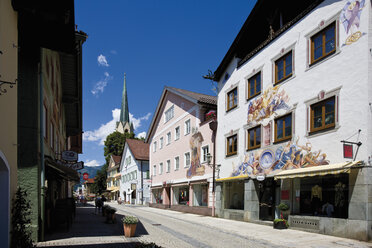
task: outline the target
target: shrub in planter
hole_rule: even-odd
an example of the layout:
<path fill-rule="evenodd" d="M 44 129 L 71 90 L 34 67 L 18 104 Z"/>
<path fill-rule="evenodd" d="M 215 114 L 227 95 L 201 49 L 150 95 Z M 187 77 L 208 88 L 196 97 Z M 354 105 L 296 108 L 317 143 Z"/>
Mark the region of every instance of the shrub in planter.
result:
<path fill-rule="evenodd" d="M 124 233 L 125 237 L 133 237 L 135 233 L 136 227 L 138 222 L 138 218 L 134 216 L 124 216 L 122 219 L 122 220 L 124 227 Z"/>
<path fill-rule="evenodd" d="M 290 212 L 289 209 L 290 209 L 288 204 L 284 203 L 280 203 L 277 207 L 279 209 L 281 213 L 281 217 L 284 219 L 288 220 L 288 216 Z"/>
<path fill-rule="evenodd" d="M 284 219 L 275 219 L 273 225 L 274 228 L 277 229 L 287 229 L 289 226 L 288 221 Z"/>

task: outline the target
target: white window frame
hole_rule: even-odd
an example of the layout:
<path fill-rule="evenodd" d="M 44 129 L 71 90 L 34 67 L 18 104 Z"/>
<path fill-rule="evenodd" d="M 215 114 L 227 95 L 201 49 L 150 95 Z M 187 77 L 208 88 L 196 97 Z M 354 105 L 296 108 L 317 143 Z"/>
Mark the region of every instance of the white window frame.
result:
<path fill-rule="evenodd" d="M 191 153 L 190 152 L 186 152 L 185 154 L 184 152 L 184 168 L 188 168 L 190 166 L 191 162 Z M 186 158 L 187 153 L 189 157 L 189 164 L 187 164 L 187 156 Z"/>
<path fill-rule="evenodd" d="M 170 172 L 171 162 L 170 160 L 167 160 L 166 165 L 166 173 L 169 173 Z"/>
<path fill-rule="evenodd" d="M 175 140 L 178 140 L 180 137 L 180 126 L 177 126 L 175 129 Z M 177 131 L 178 128 L 178 133 Z"/>
<path fill-rule="evenodd" d="M 164 144 L 164 139 L 165 138 L 161 137 L 159 143 L 160 141 L 159 148 L 160 149 L 162 149 Z"/>
<path fill-rule="evenodd" d="M 155 164 L 154 166 L 153 164 L 153 176 L 156 176 L 156 169 L 157 169 Z"/>
<path fill-rule="evenodd" d="M 180 162 L 179 156 L 176 156 L 174 159 L 174 169 L 175 171 L 179 170 L 179 160 Z"/>
<path fill-rule="evenodd" d="M 184 126 L 185 127 L 184 130 L 184 135 L 187 135 L 191 133 L 191 119 L 189 119 L 185 121 Z"/>
<path fill-rule="evenodd" d="M 207 155 L 209 152 L 209 145 L 206 145 L 202 147 L 202 163 L 207 163 Z M 208 153 L 206 154 L 205 155 L 204 148 L 207 148 L 208 149 Z"/>
<path fill-rule="evenodd" d="M 157 143 L 158 142 L 154 141 L 153 146 L 153 152 L 156 152 L 157 147 Z"/>
<path fill-rule="evenodd" d="M 160 176 L 163 172 L 163 163 L 159 163 L 159 174 Z"/>
<path fill-rule="evenodd" d="M 174 117 L 174 105 L 173 105 L 165 111 L 164 116 L 164 123 L 166 123 Z"/>
<path fill-rule="evenodd" d="M 168 132 L 167 135 L 167 144 L 168 146 L 171 142 L 171 132 Z"/>

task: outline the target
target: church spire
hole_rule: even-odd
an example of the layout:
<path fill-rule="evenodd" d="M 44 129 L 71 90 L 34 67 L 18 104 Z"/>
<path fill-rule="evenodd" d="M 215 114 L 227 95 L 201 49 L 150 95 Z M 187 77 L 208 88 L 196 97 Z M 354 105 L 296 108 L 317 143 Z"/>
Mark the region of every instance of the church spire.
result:
<path fill-rule="evenodd" d="M 129 124 L 129 111 L 127 95 L 126 80 L 126 73 L 124 73 L 124 84 L 122 96 L 121 110 L 120 117 L 120 123 L 121 121 L 123 125 L 128 122 Z"/>

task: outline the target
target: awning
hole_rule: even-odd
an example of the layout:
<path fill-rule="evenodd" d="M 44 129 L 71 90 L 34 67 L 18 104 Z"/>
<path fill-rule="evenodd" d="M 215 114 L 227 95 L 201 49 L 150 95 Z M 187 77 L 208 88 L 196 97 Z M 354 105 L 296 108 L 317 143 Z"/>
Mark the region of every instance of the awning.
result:
<path fill-rule="evenodd" d="M 317 176 L 322 176 L 330 174 L 349 173 L 352 167 L 356 167 L 363 164 L 361 161 L 357 161 L 353 162 L 348 162 L 326 165 L 316 166 L 296 169 L 286 170 L 282 171 L 275 175 L 275 180 L 279 179 L 296 178 L 306 177 Z"/>
<path fill-rule="evenodd" d="M 241 175 L 239 176 L 231 177 L 216 179 L 217 182 L 228 181 L 236 180 L 247 179 L 249 178 L 249 175 Z"/>

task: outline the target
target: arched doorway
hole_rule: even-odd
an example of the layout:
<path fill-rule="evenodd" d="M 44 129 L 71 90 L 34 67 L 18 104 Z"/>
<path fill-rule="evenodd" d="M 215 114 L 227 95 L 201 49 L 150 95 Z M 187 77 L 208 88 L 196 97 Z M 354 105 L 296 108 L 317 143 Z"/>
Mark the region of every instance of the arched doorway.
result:
<path fill-rule="evenodd" d="M 3 247 L 9 247 L 9 228 L 10 224 L 9 211 L 10 208 L 9 203 L 10 195 L 9 197 L 10 191 L 10 176 L 9 165 L 4 155 L 0 149 L 0 196 L 2 196 L 2 200 L 0 202 L 0 213 L 6 218 L 0 218 L 0 231 L 0 246 Z"/>

